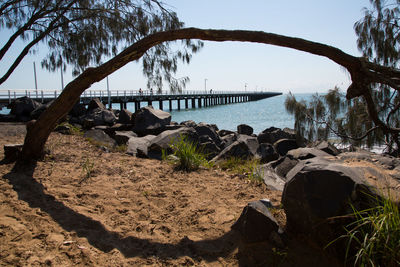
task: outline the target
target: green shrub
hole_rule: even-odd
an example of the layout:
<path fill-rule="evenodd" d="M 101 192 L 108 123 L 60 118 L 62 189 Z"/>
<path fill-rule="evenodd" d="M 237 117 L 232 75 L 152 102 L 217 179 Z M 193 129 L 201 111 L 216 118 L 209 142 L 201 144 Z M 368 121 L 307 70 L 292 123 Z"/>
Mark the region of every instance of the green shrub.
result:
<path fill-rule="evenodd" d="M 195 143 L 190 141 L 185 136 L 181 136 L 176 140 L 172 140 L 170 147 L 173 152 L 172 157 L 167 155 L 167 153 L 164 149 L 163 154 L 163 158 L 171 161 L 177 164 L 177 168 L 187 171 L 197 170 L 200 166 L 209 167 L 210 165 L 205 156 L 203 152 L 199 149 Z"/>
<path fill-rule="evenodd" d="M 353 207 L 353 214 L 355 221 L 346 226 L 346 234 L 338 239 L 345 238 L 347 241 L 345 259 L 353 261 L 355 266 L 400 266 L 400 221 L 399 206 L 389 199 L 383 199 L 381 200 L 376 200 L 377 206 L 373 208 L 359 211 Z"/>

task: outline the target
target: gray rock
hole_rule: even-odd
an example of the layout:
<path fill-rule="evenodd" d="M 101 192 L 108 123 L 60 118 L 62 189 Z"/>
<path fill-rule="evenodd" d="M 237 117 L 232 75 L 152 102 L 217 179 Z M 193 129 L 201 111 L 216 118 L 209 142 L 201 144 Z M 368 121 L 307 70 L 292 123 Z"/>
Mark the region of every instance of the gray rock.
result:
<path fill-rule="evenodd" d="M 192 120 L 187 120 L 189 121 L 183 121 L 179 124 L 187 127 L 190 127 L 195 128 L 197 124 Z"/>
<path fill-rule="evenodd" d="M 38 119 L 43 112 L 54 102 L 54 101 L 55 100 L 51 101 L 45 104 L 41 104 L 30 113 L 30 117 L 33 119 Z"/>
<path fill-rule="evenodd" d="M 12 102 L 11 103 L 8 107 L 10 110 L 10 114 L 17 116 L 18 119 L 26 117 L 30 118 L 30 115 L 32 111 L 33 111 L 40 106 L 41 106 L 41 104 L 30 98 L 26 97 L 21 97 L 23 98 L 18 98 Z"/>
<path fill-rule="evenodd" d="M 137 137 L 137 133 L 136 135 L 133 131 L 115 131 L 114 137 L 113 138 L 117 143 L 119 145 L 123 145 L 127 144 L 131 137 Z"/>
<path fill-rule="evenodd" d="M 226 130 L 220 130 L 217 132 L 220 137 L 223 137 L 231 134 L 235 134 L 235 133 L 234 131 Z"/>
<path fill-rule="evenodd" d="M 298 164 L 299 160 L 295 159 L 291 159 L 290 157 L 282 157 L 277 160 L 269 163 L 268 166 L 272 168 L 276 173 L 284 179 L 285 179 L 288 172 L 294 167 Z"/>
<path fill-rule="evenodd" d="M 65 135 L 69 135 L 72 134 L 72 131 L 70 126 L 66 125 L 58 125 L 54 130 L 54 131 Z"/>
<path fill-rule="evenodd" d="M 331 155 L 336 156 L 341 152 L 333 145 L 326 141 L 321 141 L 314 147 L 325 152 Z"/>
<path fill-rule="evenodd" d="M 73 107 L 69 113 L 70 115 L 74 117 L 78 117 L 82 116 L 86 114 L 87 110 L 84 104 L 78 103 L 76 103 Z"/>
<path fill-rule="evenodd" d="M 106 134 L 113 138 L 114 138 L 116 132 L 119 131 L 132 131 L 133 126 L 129 124 L 125 124 L 117 123 L 111 126 L 103 126 L 102 128 Z M 100 126 L 96 126 L 95 128 L 102 127 Z"/>
<path fill-rule="evenodd" d="M 279 158 L 279 154 L 275 151 L 274 147 L 270 144 L 269 144 L 264 143 L 260 144 L 257 150 L 257 153 L 260 157 L 261 162 L 263 163 L 267 163 L 278 159 Z"/>
<path fill-rule="evenodd" d="M 276 242 L 276 236 L 279 236 L 279 226 L 277 222 L 269 210 L 270 203 L 263 201 L 255 201 L 251 202 L 244 208 L 242 213 L 238 220 L 232 225 L 232 229 L 239 232 L 242 236 L 242 238 L 245 243 L 268 242 Z M 283 243 L 280 239 L 281 243 Z"/>
<path fill-rule="evenodd" d="M 148 151 L 147 149 L 151 142 L 156 136 L 154 135 L 146 135 L 148 136 L 140 137 L 132 137 L 128 140 L 127 149 L 127 154 L 134 156 L 140 157 L 147 158 Z"/>
<path fill-rule="evenodd" d="M 185 136 L 189 142 L 198 143 L 198 134 L 194 129 L 189 127 L 179 128 L 181 129 L 165 131 L 156 136 L 151 142 L 148 148 L 148 158 L 161 159 L 162 157 L 162 151 L 165 150 L 167 154 L 173 153 L 170 146 L 173 142 L 178 141 L 181 137 Z"/>
<path fill-rule="evenodd" d="M 333 222 L 327 222 L 327 218 L 352 214 L 352 209 L 349 204 L 349 200 L 355 208 L 359 210 L 368 208 L 374 205 L 371 197 L 378 191 L 371 188 L 370 181 L 385 183 L 389 177 L 385 173 L 378 169 L 367 166 L 353 166 L 334 158 L 314 158 L 298 163 L 287 175 L 287 179 L 282 196 L 282 201 L 287 217 L 287 227 L 297 232 L 308 234 L 314 237 L 319 241 L 324 242 L 332 241 L 334 237 L 338 237 L 337 229 L 343 229 L 341 225 L 337 225 Z"/>
<path fill-rule="evenodd" d="M 84 133 L 84 137 L 87 138 L 91 139 L 99 144 L 99 145 L 109 147 L 114 147 L 117 145 L 116 141 L 107 135 L 104 131 L 96 129 L 92 130 L 90 130 Z"/>
<path fill-rule="evenodd" d="M 224 143 L 223 147 L 225 148 L 229 146 L 234 143 L 237 139 L 237 134 L 233 132 L 231 134 L 225 135 L 221 138 L 222 142 Z"/>
<path fill-rule="evenodd" d="M 274 147 L 278 154 L 282 156 L 286 155 L 288 151 L 299 148 L 298 144 L 297 144 L 296 140 L 292 139 L 280 139 L 274 143 Z"/>
<path fill-rule="evenodd" d="M 209 142 L 205 142 L 200 144 L 199 146 L 201 151 L 205 154 L 206 158 L 209 160 L 213 158 L 218 155 L 221 151 L 220 149 L 214 142 L 210 141 Z"/>
<path fill-rule="evenodd" d="M 222 144 L 222 141 L 220 137 L 218 135 L 213 127 L 207 124 L 203 123 L 200 123 L 194 127 L 195 130 L 199 136 L 207 136 L 211 138 L 212 142 L 214 142 L 219 148 Z"/>
<path fill-rule="evenodd" d="M 253 128 L 250 126 L 245 124 L 241 124 L 237 126 L 237 132 L 240 134 L 249 135 L 249 136 L 253 134 Z"/>
<path fill-rule="evenodd" d="M 296 135 L 294 131 L 290 129 L 286 128 L 282 130 L 278 128 L 272 127 L 266 129 L 259 134 L 257 138 L 259 143 L 268 143 L 273 144 L 278 141 L 282 139 L 296 139 Z"/>
<path fill-rule="evenodd" d="M 161 110 L 155 110 L 152 106 L 148 106 L 142 108 L 136 112 L 133 116 L 134 124 L 134 131 L 140 136 L 144 136 L 149 134 L 156 135 L 160 133 L 165 130 L 166 125 L 169 125 L 171 121 L 171 114 L 168 113 Z"/>
<path fill-rule="evenodd" d="M 287 152 L 286 156 L 290 158 L 290 159 L 303 160 L 312 158 L 317 157 L 330 157 L 331 155 L 323 151 L 316 148 L 296 148 L 298 149 L 293 149 Z"/>
<path fill-rule="evenodd" d="M 91 111 L 95 109 L 105 110 L 106 108 L 102 102 L 101 102 L 99 98 L 94 98 L 89 102 L 87 110 L 90 111 Z"/>
<path fill-rule="evenodd" d="M 118 119 L 118 123 L 125 124 L 132 124 L 132 112 L 130 112 L 130 111 L 126 109 L 122 109 L 119 114 Z"/>
<path fill-rule="evenodd" d="M 283 191 L 285 183 L 285 181 L 282 177 L 277 174 L 275 170 L 274 170 L 267 164 L 261 166 L 259 171 L 261 174 L 263 178 L 264 183 L 271 189 L 274 190 Z"/>
<path fill-rule="evenodd" d="M 240 135 L 237 141 L 236 141 L 232 144 L 224 149 L 220 154 L 212 159 L 213 162 L 215 162 L 233 157 L 247 159 L 247 158 L 251 158 L 257 156 L 257 152 L 258 146 L 257 138 L 248 136 L 246 135 Z"/>

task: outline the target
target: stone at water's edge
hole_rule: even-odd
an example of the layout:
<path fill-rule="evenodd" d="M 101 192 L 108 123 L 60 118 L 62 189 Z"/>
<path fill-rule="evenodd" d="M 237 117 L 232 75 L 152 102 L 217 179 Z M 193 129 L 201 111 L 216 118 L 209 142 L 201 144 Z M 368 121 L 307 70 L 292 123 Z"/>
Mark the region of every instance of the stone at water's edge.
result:
<path fill-rule="evenodd" d="M 165 130 L 166 125 L 169 125 L 171 121 L 171 114 L 167 112 L 160 110 L 155 110 L 152 106 L 148 106 L 142 108 L 136 112 L 133 116 L 134 124 L 134 130 L 138 135 L 143 136 L 150 134 L 155 135 L 159 134 Z"/>
<path fill-rule="evenodd" d="M 84 133 L 84 137 L 87 138 L 89 138 L 99 143 L 99 145 L 102 145 L 110 147 L 115 147 L 117 144 L 115 140 L 110 137 L 102 130 L 98 130 L 94 129 L 96 130 L 90 130 Z"/>
<path fill-rule="evenodd" d="M 249 136 L 253 134 L 253 128 L 250 126 L 245 124 L 241 124 L 237 126 L 237 130 L 238 134 L 240 134 L 249 135 Z"/>
<path fill-rule="evenodd" d="M 148 136 L 140 137 L 132 137 L 128 140 L 127 149 L 127 154 L 134 156 L 148 158 L 148 147 L 153 139 L 157 136 L 154 135 L 146 135 Z"/>

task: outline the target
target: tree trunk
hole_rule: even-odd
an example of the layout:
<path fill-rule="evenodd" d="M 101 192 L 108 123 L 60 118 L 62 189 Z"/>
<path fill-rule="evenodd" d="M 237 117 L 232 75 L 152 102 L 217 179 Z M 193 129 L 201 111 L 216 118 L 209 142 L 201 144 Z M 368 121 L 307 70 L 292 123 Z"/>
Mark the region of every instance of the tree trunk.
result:
<path fill-rule="evenodd" d="M 221 41 L 235 41 L 260 43 L 286 47 L 326 57 L 346 68 L 349 72 L 353 82 L 347 92 L 347 97 L 351 98 L 370 93 L 367 86 L 373 82 L 377 82 L 387 84 L 398 90 L 400 86 L 400 71 L 377 65 L 360 58 L 349 55 L 338 49 L 324 44 L 313 42 L 307 40 L 258 31 L 220 30 L 189 28 L 184 29 L 162 32 L 150 35 L 135 43 L 107 62 L 95 68 L 89 68 L 66 86 L 62 93 L 28 130 L 27 133 L 21 156 L 23 160 L 36 159 L 40 158 L 43 154 L 44 146 L 47 139 L 59 120 L 67 114 L 78 100 L 81 94 L 94 83 L 103 79 L 128 63 L 132 61 L 140 59 L 146 51 L 156 45 L 166 41 L 172 41 L 186 39 L 196 39 L 223 42 Z M 377 125 L 381 125 L 378 121 Z"/>

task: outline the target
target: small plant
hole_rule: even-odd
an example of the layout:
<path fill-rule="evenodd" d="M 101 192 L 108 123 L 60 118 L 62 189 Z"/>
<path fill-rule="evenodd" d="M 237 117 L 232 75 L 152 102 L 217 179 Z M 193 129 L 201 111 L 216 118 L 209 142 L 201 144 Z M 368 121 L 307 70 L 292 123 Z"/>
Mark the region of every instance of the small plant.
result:
<path fill-rule="evenodd" d="M 69 128 L 69 130 L 70 134 L 77 135 L 83 135 L 83 133 L 81 129 L 67 122 L 64 122 L 60 124 L 56 127 L 60 126 L 64 126 L 68 128 Z"/>
<path fill-rule="evenodd" d="M 86 158 L 86 160 L 82 165 L 82 169 L 84 177 L 79 181 L 79 185 L 80 184 L 84 181 L 90 178 L 93 172 L 94 164 L 89 158 Z"/>
<path fill-rule="evenodd" d="M 253 181 L 257 183 L 261 183 L 263 180 L 263 172 L 261 168 L 259 168 L 260 161 L 257 159 L 243 159 L 236 157 L 231 157 L 219 163 L 218 166 L 223 170 L 228 170 L 236 174 L 246 175 L 249 179 L 249 180 Z"/>
<path fill-rule="evenodd" d="M 388 198 L 380 200 L 376 199 L 377 207 L 359 211 L 353 207 L 353 217 L 355 217 L 355 221 L 346 226 L 346 234 L 331 242 L 328 246 L 339 239 L 344 238 L 348 240 L 346 249 L 345 260 L 354 260 L 354 266 L 400 266 L 400 219 L 399 206 Z"/>
<path fill-rule="evenodd" d="M 196 143 L 189 141 L 186 136 L 181 136 L 176 140 L 172 140 L 170 147 L 173 152 L 172 157 L 168 156 L 165 150 L 162 153 L 162 158 L 169 160 L 177 164 L 178 168 L 186 171 L 190 171 L 197 170 L 200 166 L 209 167 L 209 164 L 205 156 L 202 151 L 198 149 Z"/>

